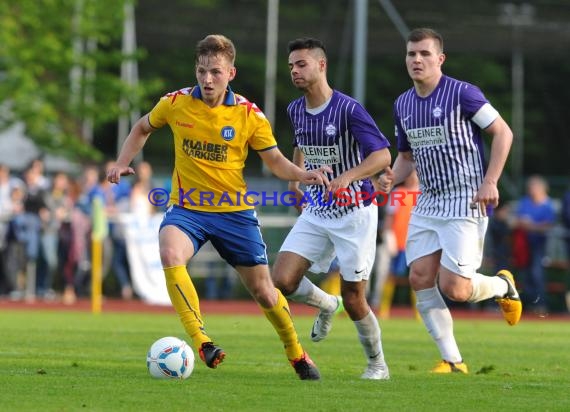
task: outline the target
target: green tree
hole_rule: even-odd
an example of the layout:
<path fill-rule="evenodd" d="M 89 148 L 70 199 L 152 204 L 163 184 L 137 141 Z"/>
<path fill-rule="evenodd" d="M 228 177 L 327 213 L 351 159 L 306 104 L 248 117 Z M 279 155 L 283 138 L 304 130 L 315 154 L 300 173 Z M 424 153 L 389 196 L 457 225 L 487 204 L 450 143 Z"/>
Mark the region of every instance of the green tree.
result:
<path fill-rule="evenodd" d="M 42 149 L 76 159 L 97 159 L 102 156 L 93 144 L 93 137 L 89 130 L 96 130 L 101 126 L 117 119 L 121 112 L 136 107 L 146 91 L 142 86 L 128 86 L 120 79 L 120 64 L 126 58 L 136 59 L 141 56 L 140 51 L 132 56 L 122 56 L 121 49 L 124 4 L 127 0 L 31 0 L 4 0 L 0 5 L 0 112 L 0 128 L 5 128 L 16 122 L 22 122 L 25 126 L 25 133 Z M 120 96 L 126 96 L 128 104 L 119 107 Z"/>

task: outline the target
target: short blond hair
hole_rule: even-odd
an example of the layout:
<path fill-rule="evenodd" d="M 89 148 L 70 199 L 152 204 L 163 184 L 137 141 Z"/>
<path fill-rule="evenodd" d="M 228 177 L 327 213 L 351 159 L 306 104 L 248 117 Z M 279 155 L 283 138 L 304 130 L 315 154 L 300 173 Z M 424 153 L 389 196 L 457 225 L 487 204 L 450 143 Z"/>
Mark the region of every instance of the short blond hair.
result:
<path fill-rule="evenodd" d="M 232 65 L 234 64 L 236 55 L 236 50 L 232 41 L 224 35 L 218 34 L 210 34 L 196 44 L 196 62 L 197 64 L 200 56 L 222 55 L 230 61 Z"/>

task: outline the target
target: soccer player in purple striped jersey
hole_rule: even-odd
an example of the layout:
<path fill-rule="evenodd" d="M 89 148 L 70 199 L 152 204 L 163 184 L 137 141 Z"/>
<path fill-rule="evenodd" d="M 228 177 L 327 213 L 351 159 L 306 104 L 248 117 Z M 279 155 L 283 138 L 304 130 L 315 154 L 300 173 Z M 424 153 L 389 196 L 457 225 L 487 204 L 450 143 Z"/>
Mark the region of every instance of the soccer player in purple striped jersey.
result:
<path fill-rule="evenodd" d="M 389 379 L 389 371 L 384 359 L 379 323 L 366 300 L 366 284 L 374 263 L 378 213 L 376 204 L 372 202 L 373 187 L 371 177 L 390 165 L 389 143 L 360 103 L 330 87 L 327 80 L 327 61 L 325 47 L 320 40 L 302 37 L 289 43 L 289 66 L 293 85 L 305 94 L 289 104 L 288 113 L 294 132 L 294 163 L 308 170 L 319 170 L 326 174 L 330 182 L 328 196 L 323 187 L 309 184 L 307 203 L 296 223 L 284 241 L 275 263 L 272 274 L 275 283 L 289 299 L 302 302 L 320 309 L 311 332 L 311 339 L 316 342 L 325 338 L 331 329 L 333 316 L 344 307 L 355 325 L 367 359 L 367 366 L 361 377 L 365 379 Z M 304 275 L 308 270 L 318 273 L 327 271 L 335 255 L 338 259 L 341 276 L 341 298 L 326 293 L 315 285 Z M 303 197 L 296 182 L 290 182 L 289 188 Z"/>
<path fill-rule="evenodd" d="M 416 293 L 418 310 L 441 355 L 441 360 L 432 371 L 436 373 L 468 372 L 453 335 L 453 321 L 440 290 L 451 300 L 461 302 L 477 302 L 491 298 L 496 298 L 507 322 L 512 326 L 519 322 L 522 307 L 512 274 L 507 270 L 500 270 L 496 276 L 486 276 L 477 272 L 482 262 L 483 243 L 488 221 L 487 212 L 498 205 L 499 197 L 497 183 L 504 167 L 514 137 L 509 127 L 476 86 L 448 77 L 441 72 L 445 59 L 442 36 L 428 27 L 412 30 L 407 39 L 406 67 L 415 86 L 398 97 L 394 105 L 394 115 L 398 152 L 392 171 L 389 167 L 379 179 L 379 187 L 386 192 L 402 181 L 415 169 L 419 176 L 421 193 L 410 220 L 406 249 L 406 258 L 410 268 L 410 284 Z M 490 158 L 487 167 L 484 163 L 481 130 L 492 136 Z"/>

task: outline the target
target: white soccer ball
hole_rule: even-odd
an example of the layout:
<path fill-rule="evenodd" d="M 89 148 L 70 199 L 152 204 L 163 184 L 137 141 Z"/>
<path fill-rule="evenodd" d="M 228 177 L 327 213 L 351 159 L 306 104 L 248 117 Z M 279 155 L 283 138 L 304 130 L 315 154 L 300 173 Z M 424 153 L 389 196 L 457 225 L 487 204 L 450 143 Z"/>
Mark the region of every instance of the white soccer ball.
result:
<path fill-rule="evenodd" d="M 193 370 L 195 357 L 191 347 L 184 341 L 175 337 L 163 337 L 152 344 L 147 354 L 147 367 L 151 375 L 156 378 L 169 379 L 167 378 L 184 379 L 189 377 Z"/>

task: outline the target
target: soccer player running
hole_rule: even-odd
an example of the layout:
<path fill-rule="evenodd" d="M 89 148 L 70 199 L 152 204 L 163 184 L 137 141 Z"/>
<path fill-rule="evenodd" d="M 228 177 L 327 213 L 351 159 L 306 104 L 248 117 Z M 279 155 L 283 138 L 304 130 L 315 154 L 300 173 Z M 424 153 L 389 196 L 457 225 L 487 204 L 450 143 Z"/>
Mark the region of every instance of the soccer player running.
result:
<path fill-rule="evenodd" d="M 414 169 L 418 172 L 421 194 L 413 211 L 409 226 L 405 258 L 410 266 L 410 283 L 417 296 L 417 307 L 422 319 L 440 352 L 442 360 L 432 371 L 437 373 L 468 372 L 454 337 L 452 317 L 439 289 L 451 300 L 461 302 L 477 302 L 491 298 L 497 299 L 507 323 L 517 325 L 523 308 L 511 273 L 502 269 L 493 277 L 477 273 L 482 261 L 483 243 L 488 221 L 487 212 L 498 205 L 499 197 L 497 183 L 506 161 L 513 139 L 510 128 L 477 87 L 471 84 L 448 77 L 441 72 L 445 59 L 442 36 L 428 27 L 412 30 L 407 39 L 406 67 L 414 85 L 395 100 L 394 109 L 398 155 L 392 168 L 379 178 L 379 187 L 387 193 L 395 185 L 403 181 Z M 493 137 L 489 162 L 485 169 L 481 133 L 482 128 Z"/>
<path fill-rule="evenodd" d="M 324 44 L 317 39 L 301 38 L 290 42 L 288 62 L 293 85 L 305 94 L 288 105 L 288 114 L 294 130 L 294 163 L 312 171 L 328 166 L 333 171 L 328 174 L 330 181 L 330 192 L 321 185 L 307 185 L 306 206 L 282 245 L 272 271 L 274 282 L 289 299 L 320 308 L 311 332 L 311 340 L 318 341 L 324 339 L 331 329 L 334 313 L 342 309 L 343 300 L 347 312 L 355 324 L 368 364 L 362 379 L 389 379 L 389 371 L 384 359 L 379 323 L 366 300 L 366 284 L 372 268 L 375 255 L 378 213 L 376 204 L 372 202 L 373 186 L 370 177 L 390 165 L 389 143 L 379 130 L 374 121 L 359 102 L 331 88 L 327 80 L 327 59 Z M 314 272 L 326 272 L 336 254 L 338 258 L 341 276 L 341 298 L 326 293 L 315 285 L 304 275 L 309 269 Z M 298 199 L 305 197 L 297 182 L 291 182 L 289 188 L 297 193 Z"/>
<path fill-rule="evenodd" d="M 263 161 L 276 176 L 285 180 L 298 180 L 306 184 L 327 185 L 328 181 L 322 170 L 305 171 L 286 159 L 277 147 L 269 122 L 255 104 L 230 89 L 229 83 L 236 75 L 234 64 L 236 53 L 233 43 L 225 35 L 208 35 L 196 44 L 195 71 L 197 86 L 184 88 L 161 98 L 154 108 L 134 125 L 122 148 L 115 165 L 108 172 L 108 180 L 117 184 L 121 176 L 133 174 L 134 170 L 129 165 L 154 130 L 168 125 L 173 132 L 175 157 L 170 204 L 160 228 L 159 237 L 160 254 L 169 295 L 183 325 L 200 357 L 209 368 L 216 368 L 225 356 L 225 352 L 215 344 L 205 330 L 197 293 L 187 270 L 187 263 L 209 239 L 224 260 L 236 269 L 242 281 L 275 329 L 284 345 L 286 354 L 300 379 L 315 380 L 320 378 L 319 371 L 301 346 L 289 312 L 287 301 L 274 286 L 270 276 L 265 244 L 260 233 L 258 220 L 251 204 L 241 197 L 246 191 L 243 170 L 249 147 L 258 152 Z"/>

